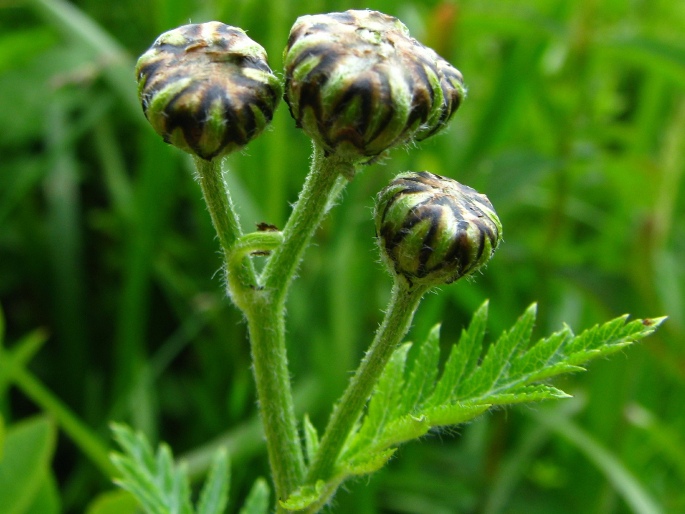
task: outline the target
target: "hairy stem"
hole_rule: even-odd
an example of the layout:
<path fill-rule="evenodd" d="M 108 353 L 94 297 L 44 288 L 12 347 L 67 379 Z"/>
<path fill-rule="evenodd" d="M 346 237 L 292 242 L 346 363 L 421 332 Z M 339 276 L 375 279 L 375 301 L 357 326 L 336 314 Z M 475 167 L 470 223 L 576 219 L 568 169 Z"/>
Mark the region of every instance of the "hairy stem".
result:
<path fill-rule="evenodd" d="M 415 312 L 423 295 L 428 290 L 427 286 L 409 286 L 403 281 L 396 280 L 385 317 L 375 336 L 372 344 L 350 382 L 341 399 L 335 407 L 323 436 L 319 449 L 308 473 L 307 482 L 312 484 L 321 479 L 328 480 L 333 476 L 336 461 L 348 436 L 359 416 L 392 353 L 406 334 L 410 326 Z"/>
<path fill-rule="evenodd" d="M 278 499 L 285 499 L 303 483 L 305 471 L 304 459 L 295 417 L 285 342 L 285 301 L 289 287 L 306 248 L 335 196 L 342 190 L 340 176 L 350 176 L 354 170 L 352 165 L 328 159 L 319 148 L 315 147 L 311 169 L 297 203 L 281 235 L 263 234 L 250 242 L 246 236 L 228 241 L 227 262 L 232 276 L 229 281 L 234 299 L 245 314 L 248 322 L 255 379 L 271 467 Z M 239 262 L 251 262 L 242 258 L 241 252 L 250 248 L 252 243 L 257 243 L 255 248 L 273 251 L 259 280 L 253 280 L 239 287 L 234 284 L 235 275 L 243 268 Z"/>
<path fill-rule="evenodd" d="M 254 374 L 271 469 L 278 499 L 284 499 L 301 484 L 304 476 L 304 459 L 298 433 L 288 367 L 285 339 L 284 318 L 268 293 L 257 290 L 252 296 L 248 307 L 245 312 L 248 322 Z"/>
<path fill-rule="evenodd" d="M 296 205 L 283 231 L 284 241 L 274 252 L 265 267 L 262 277 L 265 288 L 274 291 L 276 302 L 283 306 L 287 293 L 303 254 L 314 233 L 321 222 L 334 195 L 340 194 L 341 188 L 338 179 L 342 176 L 353 176 L 355 167 L 350 163 L 334 160 L 325 156 L 323 151 L 315 144 L 313 153 L 311 169 Z"/>
<path fill-rule="evenodd" d="M 198 174 L 198 180 L 223 252 L 225 262 L 228 264 L 233 244 L 242 234 L 237 214 L 223 179 L 221 165 L 222 159 L 216 159 L 209 161 L 196 157 L 194 160 Z M 256 279 L 254 270 L 251 261 L 248 265 L 240 268 L 240 281 L 244 284 L 254 284 Z"/>

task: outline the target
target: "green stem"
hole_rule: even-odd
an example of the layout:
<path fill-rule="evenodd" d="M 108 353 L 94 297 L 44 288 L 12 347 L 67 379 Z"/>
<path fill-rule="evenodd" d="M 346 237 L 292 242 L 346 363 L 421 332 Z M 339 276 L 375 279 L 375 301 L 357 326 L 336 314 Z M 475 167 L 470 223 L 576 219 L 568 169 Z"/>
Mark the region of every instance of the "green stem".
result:
<path fill-rule="evenodd" d="M 198 180 L 215 229 L 217 233 L 224 256 L 225 262 L 228 263 L 234 242 L 242 235 L 238 217 L 222 175 L 221 163 L 223 159 L 214 159 L 210 161 L 195 157 L 194 161 L 198 172 Z M 255 273 L 251 262 L 248 266 L 240 268 L 240 274 L 239 278 L 242 283 L 250 285 L 255 283 Z"/>
<path fill-rule="evenodd" d="M 2 341 L 4 333 L 4 319 L 0 309 L 0 395 L 4 390 L 6 383 L 11 382 L 44 411 L 50 414 L 61 428 L 72 441 L 92 462 L 105 476 L 114 477 L 118 472 L 109 459 L 108 448 L 93 431 L 54 394 L 47 388 L 29 371 L 25 367 L 46 341 L 46 334 L 41 330 L 37 330 L 27 335 L 9 352 L 2 347 Z"/>
<path fill-rule="evenodd" d="M 109 449 L 80 419 L 39 381 L 30 373 L 23 369 L 15 369 L 13 373 L 11 379 L 21 391 L 55 419 L 59 425 L 72 441 L 91 461 L 105 476 L 110 477 L 118 476 L 118 472 L 109 459 Z"/>
<path fill-rule="evenodd" d="M 304 458 L 298 433 L 288 367 L 285 339 L 284 317 L 272 300 L 271 295 L 262 290 L 254 292 L 245 312 L 248 323 L 254 374 L 270 464 L 278 499 L 284 499 L 301 484 L 304 476 Z"/>
<path fill-rule="evenodd" d="M 283 241 L 283 234 L 279 231 L 264 231 L 245 234 L 236 240 L 231 250 L 226 264 L 229 288 L 231 292 L 233 300 L 241 309 L 246 310 L 250 301 L 250 297 L 253 293 L 254 287 L 245 287 L 245 284 L 235 278 L 240 276 L 246 264 L 246 260 L 251 254 L 260 253 L 266 255 L 278 247 Z M 258 281 L 255 285 L 257 289 L 262 286 Z"/>
<path fill-rule="evenodd" d="M 229 260 L 229 271 L 234 268 L 242 264 L 242 260 L 252 254 L 257 254 L 268 255 L 283 242 L 283 234 L 279 231 L 275 230 L 273 231 L 261 231 L 249 233 L 242 236 L 236 240 L 233 246 Z"/>
<path fill-rule="evenodd" d="M 220 160 L 205 161 L 196 157 L 195 162 L 198 172 L 200 185 L 223 251 L 230 293 L 235 303 L 244 313 L 248 322 L 254 372 L 270 463 L 278 497 L 283 499 L 301 483 L 304 473 L 304 460 L 299 440 L 290 384 L 285 343 L 283 314 L 276 306 L 271 296 L 258 286 L 252 262 L 243 258 L 251 243 L 242 234 L 237 215 L 222 177 Z"/>
<path fill-rule="evenodd" d="M 259 287 L 243 288 L 239 292 L 233 286 L 234 298 L 242 308 L 248 321 L 254 372 L 270 463 L 278 499 L 285 499 L 303 483 L 305 471 L 304 458 L 295 417 L 285 341 L 285 301 L 288 290 L 307 245 L 325 215 L 333 197 L 341 191 L 339 176 L 351 176 L 355 168 L 350 164 L 330 159 L 324 156 L 323 151 L 315 147 L 311 169 L 297 203 L 283 231 L 281 243 L 275 246 L 258 282 L 251 282 Z M 231 267 L 235 264 L 235 258 L 229 253 L 227 261 Z M 243 241 L 241 237 L 234 245 L 237 250 Z"/>
<path fill-rule="evenodd" d="M 283 307 L 287 292 L 306 248 L 326 213 L 333 196 L 338 194 L 342 189 L 338 180 L 340 176 L 352 176 L 354 172 L 354 164 L 326 157 L 322 149 L 314 145 L 311 169 L 296 205 L 283 231 L 284 241 L 268 261 L 262 275 L 264 286 L 276 295 L 275 301 Z"/>
<path fill-rule="evenodd" d="M 318 480 L 322 479 L 326 481 L 332 477 L 337 459 L 348 436 L 359 416 L 392 353 L 406 334 L 410 326 L 415 312 L 423 295 L 430 288 L 426 286 L 408 286 L 405 281 L 396 280 L 386 314 L 382 324 L 377 331 L 373 342 L 352 379 L 341 399 L 334 409 L 314 460 L 308 474 L 307 483 L 313 484 Z"/>

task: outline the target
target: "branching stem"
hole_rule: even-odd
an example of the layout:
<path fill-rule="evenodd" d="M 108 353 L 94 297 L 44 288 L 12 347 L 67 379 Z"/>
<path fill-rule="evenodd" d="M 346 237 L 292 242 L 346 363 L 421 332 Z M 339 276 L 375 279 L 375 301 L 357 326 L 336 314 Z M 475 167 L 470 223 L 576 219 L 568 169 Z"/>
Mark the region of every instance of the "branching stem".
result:
<path fill-rule="evenodd" d="M 314 144 L 311 168 L 304 185 L 297 203 L 283 231 L 284 242 L 273 254 L 266 265 L 262 277 L 264 286 L 275 293 L 277 303 L 283 305 L 289 288 L 306 247 L 323 219 L 329 205 L 341 191 L 338 180 L 342 176 L 353 176 L 354 166 L 346 162 L 333 159 L 325 156 L 323 150 Z"/>
<path fill-rule="evenodd" d="M 194 160 L 198 174 L 198 180 L 224 255 L 224 262 L 228 263 L 233 245 L 238 238 L 243 235 L 237 214 L 223 178 L 221 163 L 223 159 L 216 159 L 208 161 L 195 156 Z M 256 283 L 254 268 L 251 263 L 247 266 L 240 268 L 240 279 L 243 284 L 249 285 Z"/>
<path fill-rule="evenodd" d="M 312 484 L 319 480 L 328 481 L 334 474 L 336 461 L 348 436 L 359 417 L 361 412 L 390 357 L 409 329 L 415 312 L 423 295 L 430 288 L 426 286 L 409 286 L 404 280 L 396 279 L 387 311 L 384 319 L 375 336 L 374 340 L 338 404 L 335 406 L 317 453 L 308 474 L 307 483 Z"/>
<path fill-rule="evenodd" d="M 304 459 L 297 428 L 289 374 L 285 340 L 285 302 L 288 290 L 307 246 L 330 206 L 342 189 L 342 177 L 352 177 L 355 169 L 352 164 L 329 158 L 315 145 L 311 169 L 297 203 L 282 233 L 256 233 L 243 236 L 234 209 L 222 178 L 219 163 L 196 160 L 201 186 L 223 250 L 228 274 L 229 293 L 247 317 L 256 385 L 267 444 L 268 453 L 278 499 L 284 499 L 304 482 L 305 475 Z M 251 261 L 247 256 L 254 250 L 272 252 L 261 275 L 257 278 Z"/>

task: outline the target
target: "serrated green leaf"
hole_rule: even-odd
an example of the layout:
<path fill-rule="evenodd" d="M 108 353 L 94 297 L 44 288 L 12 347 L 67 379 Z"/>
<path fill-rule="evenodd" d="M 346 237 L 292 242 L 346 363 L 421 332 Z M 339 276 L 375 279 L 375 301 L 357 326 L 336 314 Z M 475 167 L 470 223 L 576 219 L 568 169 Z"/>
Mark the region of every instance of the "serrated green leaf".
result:
<path fill-rule="evenodd" d="M 544 385 L 538 385 L 518 387 L 510 392 L 491 395 L 487 397 L 487 401 L 493 405 L 512 404 L 530 402 L 535 402 L 552 399 L 570 398 L 571 396 L 564 392 L 552 386 Z"/>
<path fill-rule="evenodd" d="M 196 510 L 197 514 L 220 514 L 224 512 L 228 502 L 228 498 L 230 479 L 230 468 L 226 450 L 222 448 L 216 454 L 211 468 L 207 478 L 201 491 L 199 503 Z"/>
<path fill-rule="evenodd" d="M 467 329 L 463 330 L 457 344 L 453 346 L 441 377 L 433 393 L 425 404 L 429 406 L 439 406 L 449 401 L 453 393 L 464 377 L 468 377 L 475 369 L 482 350 L 482 346 L 487 324 L 488 310 L 488 303 L 486 300 L 475 313 Z"/>
<path fill-rule="evenodd" d="M 289 510 L 302 510 L 313 505 L 322 500 L 326 491 L 326 484 L 323 480 L 319 480 L 313 485 L 307 485 L 299 488 L 295 491 L 284 501 L 279 502 L 282 507 Z"/>
<path fill-rule="evenodd" d="M 395 350 L 385 368 L 374 390 L 365 419 L 355 439 L 354 446 L 372 444 L 380 435 L 385 424 L 391 421 L 398 415 L 398 411 L 401 407 L 401 400 L 404 387 L 404 370 L 407 354 L 412 344 L 404 344 Z"/>
<path fill-rule="evenodd" d="M 429 424 L 433 427 L 454 425 L 470 421 L 489 409 L 492 404 L 486 403 L 481 403 L 475 404 L 467 402 L 457 402 L 453 404 L 447 404 L 429 408 L 422 413 L 426 418 Z"/>
<path fill-rule="evenodd" d="M 568 326 L 534 344 L 529 344 L 535 320 L 536 305 L 529 307 L 510 330 L 504 332 L 488 350 L 479 365 L 485 331 L 488 305 L 486 301 L 477 311 L 467 330 L 463 330 L 458 344 L 453 346 L 443 372 L 435 386 L 439 359 L 439 326 L 435 327 L 421 347 L 411 354 L 409 343 L 395 350 L 375 389 L 366 414 L 360 421 L 358 430 L 352 432 L 336 466 L 335 478 L 319 491 L 303 489 L 289 506 L 303 505 L 306 497 L 311 505 L 320 505 L 343 479 L 351 475 L 371 473 L 385 464 L 398 444 L 423 436 L 433 427 L 459 424 L 472 420 L 493 406 L 569 397 L 566 393 L 554 387 L 539 382 L 555 375 L 583 370 L 580 364 L 597 357 L 610 354 L 653 332 L 663 322 L 663 318 L 626 323 L 625 316 L 591 328 L 576 337 Z M 307 427 L 309 421 L 305 418 L 305 432 L 314 429 Z M 318 437 L 315 432 L 308 438 Z"/>
<path fill-rule="evenodd" d="M 420 346 L 418 355 L 411 364 L 411 366 L 403 393 L 400 412 L 412 413 L 423 402 L 434 389 L 437 375 L 440 352 L 439 342 L 440 336 L 440 324 L 433 327 L 424 343 Z"/>
<path fill-rule="evenodd" d="M 609 345 L 599 348 L 594 348 L 578 352 L 575 353 L 567 357 L 566 361 L 575 365 L 591 361 L 603 356 L 607 356 L 620 350 L 627 346 L 631 346 L 632 342 L 627 342 L 621 344 L 613 345 Z"/>
<path fill-rule="evenodd" d="M 628 317 L 626 314 L 603 324 L 596 325 L 584 331 L 572 340 L 565 349 L 565 354 L 570 355 L 588 349 L 596 348 L 601 344 L 607 344 L 614 340 L 618 340 L 622 338 L 622 333 L 627 326 L 626 321 Z"/>
<path fill-rule="evenodd" d="M 175 495 L 169 498 L 169 502 L 174 506 L 178 503 L 177 499 L 176 482 L 175 472 L 173 459 L 170 448 L 165 444 L 161 444 L 156 455 L 156 466 L 148 470 L 153 477 L 157 486 L 161 491 L 170 492 Z"/>
<path fill-rule="evenodd" d="M 508 368 L 510 361 L 518 348 L 526 346 L 530 340 L 536 317 L 537 306 L 533 304 L 523 314 L 509 331 L 505 331 L 495 343 L 491 345 L 481 364 L 473 374 L 458 386 L 453 397 L 454 400 L 476 397 L 489 391 L 497 383 Z"/>
<path fill-rule="evenodd" d="M 266 481 L 262 478 L 258 478 L 255 482 L 249 493 L 243 506 L 239 512 L 239 514 L 268 514 L 270 490 Z"/>
<path fill-rule="evenodd" d="M 425 415 L 417 416 L 411 415 L 407 415 L 394 420 L 386 426 L 383 432 L 382 437 L 373 447 L 379 450 L 397 445 L 410 440 L 419 438 L 424 435 L 430 430 L 431 426 Z"/>
<path fill-rule="evenodd" d="M 148 472 L 127 455 L 114 452 L 110 454 L 110 459 L 121 475 L 114 480 L 118 483 L 121 483 L 129 481 L 135 483 L 144 483 L 146 491 L 154 489 L 156 485 L 153 479 Z"/>
<path fill-rule="evenodd" d="M 527 384 L 541 381 L 561 374 L 581 372 L 587 370 L 583 367 L 570 364 L 566 362 L 559 362 L 559 363 L 542 368 L 525 376 L 525 380 L 521 382 Z"/>
<path fill-rule="evenodd" d="M 191 492 L 187 473 L 184 466 L 175 466 L 170 448 L 165 444 L 161 444 L 156 455 L 152 453 L 152 449 L 143 433 L 136 433 L 125 425 L 113 424 L 112 428 L 116 440 L 124 450 L 124 454 L 114 453 L 111 457 L 112 462 L 122 474 L 121 478 L 114 481 L 119 485 L 133 494 L 149 514 L 193 514 L 192 504 L 190 500 Z"/>
<path fill-rule="evenodd" d="M 539 341 L 526 351 L 514 359 L 509 370 L 509 375 L 513 377 L 522 376 L 532 373 L 551 363 L 553 363 L 560 350 L 574 336 L 569 327 L 565 327 L 561 330 L 556 332 L 550 336 Z"/>
<path fill-rule="evenodd" d="M 309 416 L 305 413 L 303 424 L 304 429 L 305 449 L 308 462 L 312 462 L 318 450 L 319 446 L 319 438 L 318 433 L 316 429 L 311 422 Z"/>
<path fill-rule="evenodd" d="M 45 417 L 40 416 L 16 423 L 8 428 L 5 440 L 4 456 L 0 462 L 0 494 L 3 514 L 22 514 L 34 501 L 48 475 L 51 460 L 53 456 L 56 434 L 53 424 Z"/>
<path fill-rule="evenodd" d="M 117 423 L 113 423 L 110 425 L 116 441 L 126 454 L 136 461 L 141 463 L 145 469 L 150 470 L 155 468 L 155 457 L 152 448 L 142 434 L 137 434 L 125 425 Z"/>
<path fill-rule="evenodd" d="M 133 495 L 148 514 L 165 514 L 165 507 L 164 503 L 160 501 L 157 495 L 157 487 L 153 479 L 138 466 L 135 462 L 125 455 L 115 453 L 111 455 L 111 461 L 123 476 L 114 480 L 115 483 Z"/>
<path fill-rule="evenodd" d="M 340 468 L 342 475 L 363 475 L 370 474 L 382 468 L 394 454 L 397 449 L 393 448 L 364 455 L 343 464 Z"/>
<path fill-rule="evenodd" d="M 193 509 L 191 501 L 191 490 L 187 470 L 185 465 L 182 464 L 177 466 L 173 473 L 173 487 L 169 495 L 174 501 L 170 507 L 171 513 L 188 514 L 193 514 Z"/>

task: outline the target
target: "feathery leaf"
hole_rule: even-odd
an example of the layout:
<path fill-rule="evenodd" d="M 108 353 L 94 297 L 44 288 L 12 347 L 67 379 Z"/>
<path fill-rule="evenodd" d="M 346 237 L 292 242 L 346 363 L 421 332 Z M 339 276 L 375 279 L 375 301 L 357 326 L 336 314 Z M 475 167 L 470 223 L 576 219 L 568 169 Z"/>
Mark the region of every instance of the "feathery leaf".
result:
<path fill-rule="evenodd" d="M 531 305 L 515 323 L 489 346 L 480 362 L 487 322 L 488 305 L 486 301 L 476 312 L 468 328 L 462 331 L 458 343 L 452 347 L 442 374 L 438 377 L 440 326 L 435 326 L 421 346 L 411 353 L 411 343 L 403 344 L 395 350 L 374 390 L 365 415 L 349 437 L 338 461 L 335 481 L 339 482 L 347 476 L 370 473 L 381 467 L 392 455 L 396 446 L 409 440 L 419 438 L 428 433 L 431 428 L 468 422 L 495 405 L 516 404 L 569 397 L 566 393 L 541 381 L 560 374 L 584 370 L 580 365 L 597 357 L 611 354 L 654 332 L 665 318 L 628 321 L 625 315 L 587 330 L 576 337 L 568 326 L 530 345 L 536 314 L 536 304 Z M 319 492 L 326 490 L 324 486 L 309 490 L 310 501 Z M 305 419 L 305 433 L 312 430 Z"/>

